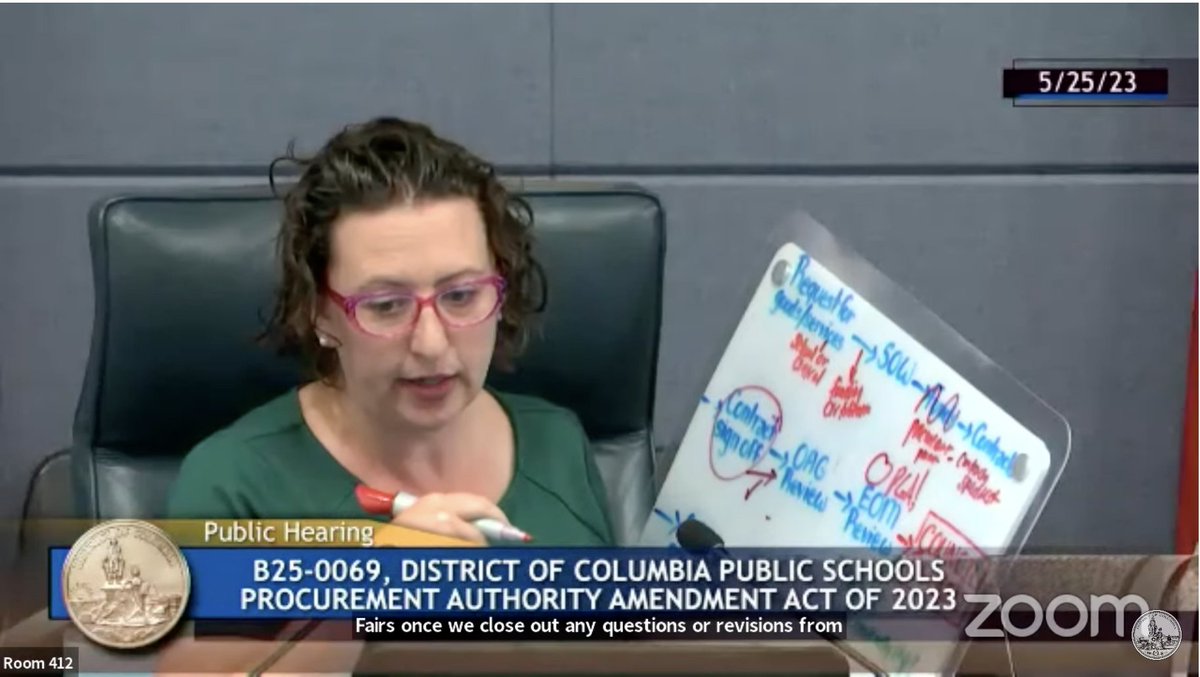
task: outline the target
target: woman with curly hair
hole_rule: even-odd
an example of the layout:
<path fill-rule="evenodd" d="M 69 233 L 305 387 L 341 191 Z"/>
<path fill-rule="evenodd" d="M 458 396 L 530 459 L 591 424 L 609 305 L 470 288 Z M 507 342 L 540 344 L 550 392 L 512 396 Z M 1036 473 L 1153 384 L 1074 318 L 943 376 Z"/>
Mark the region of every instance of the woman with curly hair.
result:
<path fill-rule="evenodd" d="M 489 164 L 422 125 L 390 117 L 344 128 L 309 159 L 286 158 L 302 166 L 300 177 L 284 198 L 278 252 L 281 269 L 270 335 L 300 356 L 311 369 L 311 381 L 261 406 L 199 444 L 186 458 L 168 504 L 172 518 L 366 518 L 354 494 L 360 483 L 388 493 L 404 492 L 420 498 L 392 521 L 405 526 L 480 542 L 487 540 L 471 522 L 484 517 L 519 526 L 542 545 L 609 545 L 613 540 L 601 482 L 581 426 L 573 413 L 537 398 L 499 392 L 484 384 L 491 368 L 508 368 L 521 348 L 546 289 L 531 251 L 531 213 L 526 204 L 506 191 Z"/>

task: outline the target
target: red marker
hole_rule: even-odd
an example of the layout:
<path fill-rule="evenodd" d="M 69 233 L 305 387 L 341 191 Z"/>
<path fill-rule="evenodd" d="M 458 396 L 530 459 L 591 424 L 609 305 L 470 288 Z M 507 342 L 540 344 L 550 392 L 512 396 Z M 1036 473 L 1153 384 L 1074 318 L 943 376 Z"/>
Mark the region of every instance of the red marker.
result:
<path fill-rule="evenodd" d="M 393 495 L 359 484 L 355 490 L 356 499 L 363 510 L 370 514 L 379 515 L 395 516 L 417 502 L 417 497 L 403 492 Z M 473 525 L 490 540 L 501 541 L 532 542 L 532 537 L 521 530 L 493 519 L 485 518 L 474 521 Z"/>

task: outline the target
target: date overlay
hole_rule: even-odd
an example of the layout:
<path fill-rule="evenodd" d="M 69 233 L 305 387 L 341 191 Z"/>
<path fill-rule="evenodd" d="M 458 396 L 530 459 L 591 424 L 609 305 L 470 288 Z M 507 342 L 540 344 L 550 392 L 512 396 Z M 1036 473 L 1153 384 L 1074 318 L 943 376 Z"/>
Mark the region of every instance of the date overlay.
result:
<path fill-rule="evenodd" d="M 1042 60 L 1016 59 L 1002 74 L 1002 95 L 1017 107 L 1195 107 L 1197 103 L 1197 59 L 1077 60 Z"/>
<path fill-rule="evenodd" d="M 29 648 L 13 647 L 0 647 L 0 675 L 77 675 L 79 670 L 78 647 L 33 647 Z"/>

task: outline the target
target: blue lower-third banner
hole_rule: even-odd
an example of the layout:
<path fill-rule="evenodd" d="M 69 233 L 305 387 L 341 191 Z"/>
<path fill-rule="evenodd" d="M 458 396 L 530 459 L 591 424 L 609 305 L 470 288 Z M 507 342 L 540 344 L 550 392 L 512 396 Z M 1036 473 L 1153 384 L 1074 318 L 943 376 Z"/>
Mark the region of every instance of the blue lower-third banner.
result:
<path fill-rule="evenodd" d="M 371 614 L 420 617 L 489 614 L 609 615 L 659 613 L 837 613 L 892 610 L 920 605 L 917 611 L 953 614 L 960 594 L 930 562 L 900 563 L 884 560 L 816 560 L 782 553 L 725 559 L 696 556 L 676 549 L 445 549 L 183 548 L 190 581 L 185 615 L 193 619 L 352 619 Z M 68 550 L 51 550 L 50 615 L 57 619 L 69 618 L 60 578 Z M 83 597 L 103 604 L 105 595 L 129 597 L 129 581 L 113 579 L 103 586 L 69 591 L 72 599 Z M 136 594 L 155 597 L 155 571 L 139 570 Z"/>

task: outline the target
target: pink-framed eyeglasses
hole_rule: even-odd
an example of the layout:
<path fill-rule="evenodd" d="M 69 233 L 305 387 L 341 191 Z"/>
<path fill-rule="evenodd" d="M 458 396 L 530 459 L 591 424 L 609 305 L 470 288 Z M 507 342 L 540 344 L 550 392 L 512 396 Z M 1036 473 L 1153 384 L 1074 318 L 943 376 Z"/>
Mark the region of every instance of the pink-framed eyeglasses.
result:
<path fill-rule="evenodd" d="M 479 324 L 493 316 L 502 305 L 507 282 L 500 276 L 494 275 L 449 285 L 427 296 L 391 290 L 364 293 L 347 297 L 327 287 L 326 294 L 339 305 L 353 324 L 363 333 L 382 338 L 392 338 L 408 334 L 414 329 L 422 311 L 426 305 L 431 307 L 447 329 L 462 329 Z"/>

